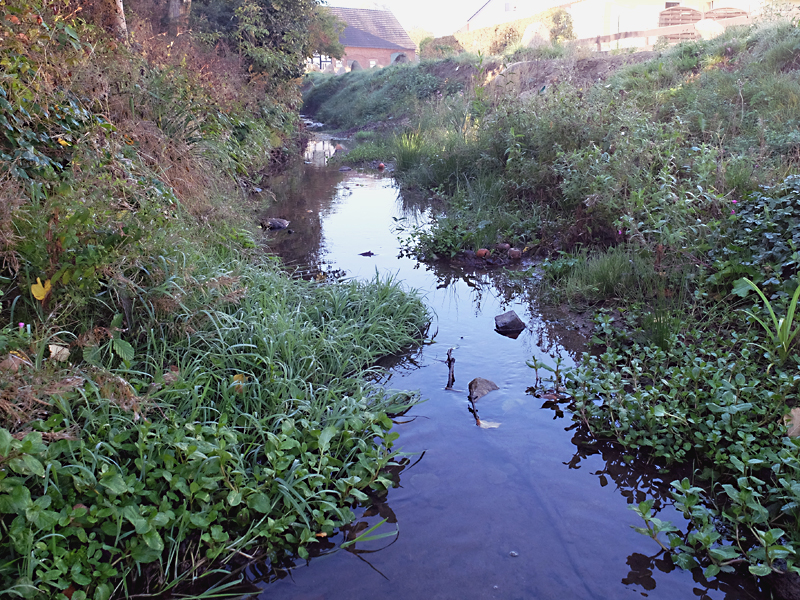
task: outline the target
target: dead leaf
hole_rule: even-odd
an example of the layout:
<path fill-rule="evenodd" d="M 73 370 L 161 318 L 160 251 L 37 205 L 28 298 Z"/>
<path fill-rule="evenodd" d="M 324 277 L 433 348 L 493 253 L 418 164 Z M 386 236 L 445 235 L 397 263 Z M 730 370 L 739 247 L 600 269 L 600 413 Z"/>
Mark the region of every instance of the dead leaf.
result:
<path fill-rule="evenodd" d="M 469 384 L 469 400 L 474 402 L 492 391 L 500 389 L 493 381 L 479 377 L 472 380 Z"/>
<path fill-rule="evenodd" d="M 800 407 L 791 409 L 789 414 L 784 416 L 784 421 L 788 428 L 787 436 L 792 437 L 800 437 Z"/>
<path fill-rule="evenodd" d="M 164 382 L 166 385 L 170 385 L 174 383 L 179 379 L 180 375 L 179 368 L 174 365 L 169 366 L 169 370 L 164 372 L 163 377 Z"/>
<path fill-rule="evenodd" d="M 58 362 L 66 362 L 69 358 L 69 349 L 66 347 L 54 344 L 50 344 L 49 347 L 50 354 L 50 358 Z"/>
<path fill-rule="evenodd" d="M 244 388 L 243 384 L 244 384 L 249 380 L 246 376 L 242 374 L 238 374 L 233 376 L 234 388 L 237 393 L 242 394 L 244 393 Z"/>
<path fill-rule="evenodd" d="M 327 537 L 328 534 L 324 532 L 321 532 L 314 535 L 319 538 L 323 538 Z"/>
<path fill-rule="evenodd" d="M 43 390 L 47 395 L 61 394 L 72 390 L 82 386 L 85 382 L 85 378 L 78 376 L 69 376 L 57 382 L 52 383 Z"/>
<path fill-rule="evenodd" d="M 32 362 L 23 353 L 16 351 L 11 351 L 4 360 L 0 361 L 0 369 L 3 370 L 15 373 L 23 366 L 32 366 Z"/>
<path fill-rule="evenodd" d="M 37 283 L 31 286 L 31 291 L 35 298 L 41 302 L 44 302 L 47 297 L 50 293 L 52 288 L 51 283 L 49 279 L 43 284 L 41 283 L 41 279 L 37 277 Z"/>

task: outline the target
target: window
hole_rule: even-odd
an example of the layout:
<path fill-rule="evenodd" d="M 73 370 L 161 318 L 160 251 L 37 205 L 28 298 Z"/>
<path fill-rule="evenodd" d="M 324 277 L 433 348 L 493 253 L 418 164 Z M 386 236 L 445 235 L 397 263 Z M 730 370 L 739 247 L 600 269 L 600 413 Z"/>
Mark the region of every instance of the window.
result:
<path fill-rule="evenodd" d="M 369 62 L 369 64 L 370 68 L 374 68 L 377 64 L 377 61 L 373 59 L 372 58 Z"/>

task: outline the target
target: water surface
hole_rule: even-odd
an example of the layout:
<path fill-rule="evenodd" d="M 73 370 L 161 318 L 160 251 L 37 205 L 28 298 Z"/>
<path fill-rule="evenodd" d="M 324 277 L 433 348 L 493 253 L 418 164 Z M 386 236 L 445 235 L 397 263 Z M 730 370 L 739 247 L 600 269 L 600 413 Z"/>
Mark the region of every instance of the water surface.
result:
<path fill-rule="evenodd" d="M 525 363 L 535 357 L 554 367 L 559 359 L 564 367 L 573 365 L 587 342 L 563 314 L 548 315 L 530 294 L 522 293 L 518 282 L 502 272 L 470 272 L 445 266 L 422 265 L 409 258 L 400 258 L 395 228 L 398 223 L 425 222 L 427 215 L 418 202 L 401 197 L 390 176 L 311 165 L 305 165 L 302 177 L 275 184 L 281 202 L 264 215 L 290 219 L 290 231 L 269 232 L 269 247 L 305 276 L 323 278 L 391 276 L 420 291 L 434 315 L 431 331 L 433 342 L 396 361 L 384 381 L 389 388 L 419 390 L 427 401 L 412 409 L 394 428 L 401 435 L 396 445 L 408 454 L 397 487 L 368 510 L 358 509 L 359 519 L 349 530 L 359 532 L 387 518 L 377 533 L 398 530 L 400 535 L 336 550 L 348 532 L 321 542 L 318 557 L 283 565 L 257 565 L 249 575 L 264 591 L 259 598 L 300 600 L 357 598 L 430 599 L 474 598 L 521 599 L 713 598 L 734 600 L 765 597 L 747 580 L 706 581 L 700 573 L 675 569 L 656 544 L 630 527 L 643 525 L 628 505 L 655 497 L 660 517 L 685 527 L 684 519 L 670 504 L 666 488 L 677 475 L 627 457 L 611 445 L 594 445 L 553 400 L 530 392 L 536 374 Z M 479 428 L 468 408 L 467 383 L 476 376 L 492 380 L 501 388 L 477 401 L 480 420 L 500 425 L 490 429 Z M 494 331 L 494 315 L 514 309 L 529 327 L 515 340 Z M 444 362 L 451 347 L 455 358 L 455 391 L 445 390 L 448 370 Z"/>

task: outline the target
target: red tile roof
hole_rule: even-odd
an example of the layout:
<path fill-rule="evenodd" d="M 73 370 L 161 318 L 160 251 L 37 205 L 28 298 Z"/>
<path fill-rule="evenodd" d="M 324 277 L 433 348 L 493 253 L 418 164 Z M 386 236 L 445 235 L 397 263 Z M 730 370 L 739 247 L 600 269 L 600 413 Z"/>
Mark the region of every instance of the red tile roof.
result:
<path fill-rule="evenodd" d="M 407 50 L 413 50 L 417 47 L 391 12 L 379 10 L 336 7 L 329 6 L 326 8 L 337 17 L 345 22 L 347 26 L 340 36 L 340 43 L 347 47 L 362 47 Z"/>

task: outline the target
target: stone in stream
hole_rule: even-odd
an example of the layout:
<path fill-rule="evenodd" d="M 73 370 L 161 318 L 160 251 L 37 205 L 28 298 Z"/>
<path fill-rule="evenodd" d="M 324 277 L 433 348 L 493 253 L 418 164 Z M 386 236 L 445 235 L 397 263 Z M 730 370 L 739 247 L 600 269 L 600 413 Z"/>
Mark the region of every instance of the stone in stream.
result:
<path fill-rule="evenodd" d="M 526 325 L 513 310 L 497 316 L 495 318 L 496 329 L 499 333 L 516 338 L 525 328 Z"/>
<path fill-rule="evenodd" d="M 290 223 L 288 220 L 277 218 L 270 218 L 265 221 L 261 221 L 261 227 L 269 229 L 274 230 L 287 229 Z"/>
<path fill-rule="evenodd" d="M 500 388 L 495 383 L 490 380 L 478 377 L 470 381 L 468 386 L 469 390 L 469 400 L 473 403 L 490 392 Z"/>

